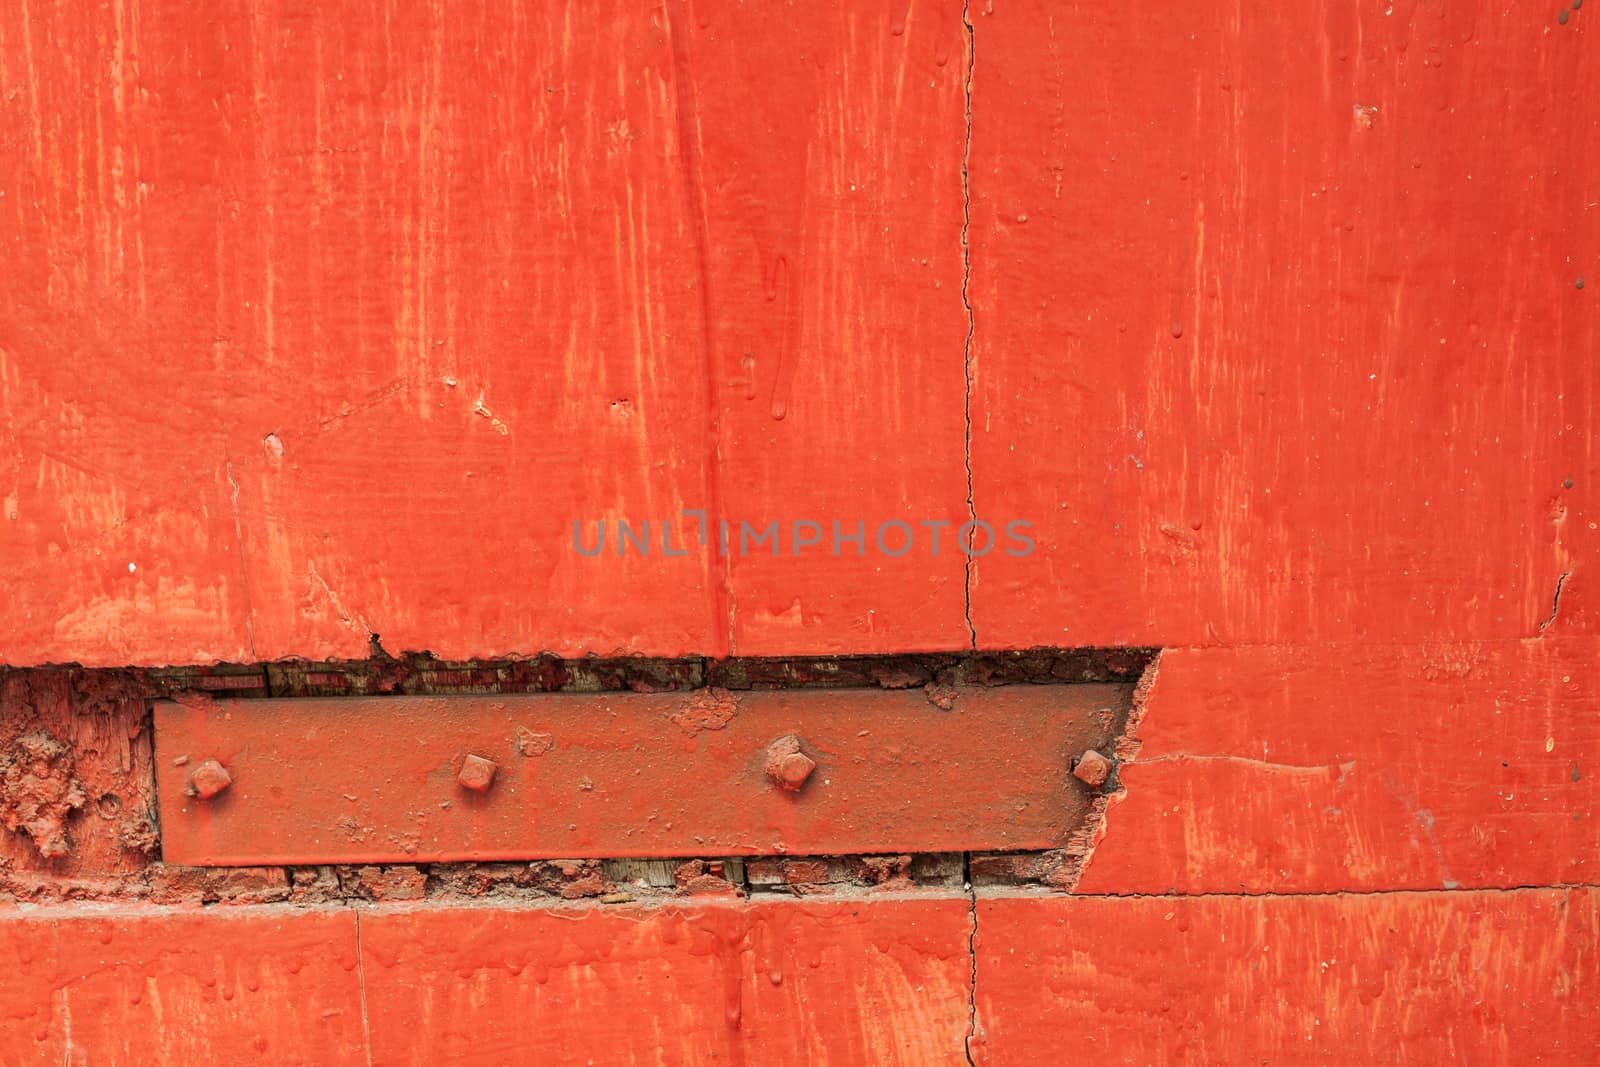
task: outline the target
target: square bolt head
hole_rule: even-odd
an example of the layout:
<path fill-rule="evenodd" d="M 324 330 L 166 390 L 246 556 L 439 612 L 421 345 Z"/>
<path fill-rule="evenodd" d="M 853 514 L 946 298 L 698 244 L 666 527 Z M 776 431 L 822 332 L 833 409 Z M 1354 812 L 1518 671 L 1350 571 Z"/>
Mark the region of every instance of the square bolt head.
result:
<path fill-rule="evenodd" d="M 783 758 L 779 765 L 778 778 L 781 785 L 788 790 L 798 790 L 808 779 L 815 768 L 815 762 L 803 753 L 794 753 Z"/>
<path fill-rule="evenodd" d="M 804 785 L 816 767 L 816 762 L 802 751 L 800 739 L 794 735 L 786 735 L 775 740 L 768 748 L 766 771 L 769 781 L 787 791 L 796 792 Z"/>
<path fill-rule="evenodd" d="M 457 775 L 457 782 L 464 788 L 479 793 L 485 793 L 490 789 L 498 769 L 497 764 L 490 760 L 473 754 L 467 754 Z"/>
<path fill-rule="evenodd" d="M 1093 788 L 1098 788 L 1106 782 L 1111 772 L 1111 761 L 1095 750 L 1089 749 L 1078 759 L 1073 769 L 1073 775 Z"/>
<path fill-rule="evenodd" d="M 197 766 L 190 774 L 190 785 L 193 791 L 200 799 L 208 800 L 225 790 L 231 785 L 231 775 L 216 759 L 207 759 Z"/>

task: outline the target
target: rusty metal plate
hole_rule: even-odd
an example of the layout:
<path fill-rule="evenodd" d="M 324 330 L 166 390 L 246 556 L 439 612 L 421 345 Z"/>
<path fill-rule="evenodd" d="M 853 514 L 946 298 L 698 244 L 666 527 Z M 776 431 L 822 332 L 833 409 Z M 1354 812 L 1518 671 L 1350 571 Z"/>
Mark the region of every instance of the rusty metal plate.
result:
<path fill-rule="evenodd" d="M 1095 791 L 1070 772 L 1085 749 L 1106 748 L 1124 724 L 1133 689 L 1128 685 L 1088 684 L 902 691 L 801 689 L 734 693 L 713 689 L 692 692 L 246 700 L 156 704 L 157 775 L 164 859 L 171 864 L 216 865 L 450 861 L 551 858 L 865 853 L 1043 849 L 1062 845 L 1088 812 Z"/>

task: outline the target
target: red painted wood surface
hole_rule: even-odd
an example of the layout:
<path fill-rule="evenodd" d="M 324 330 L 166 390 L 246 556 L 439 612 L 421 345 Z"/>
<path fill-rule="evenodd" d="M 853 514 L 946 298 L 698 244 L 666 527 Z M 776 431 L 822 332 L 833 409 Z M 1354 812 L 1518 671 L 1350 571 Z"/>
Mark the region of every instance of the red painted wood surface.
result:
<path fill-rule="evenodd" d="M 182 910 L 119 908 L 96 913 L 81 907 L 0 912 L 0 968 L 8 977 L 0 986 L 0 1062 L 8 1064 L 193 1063 L 354 1064 L 366 1062 L 356 913 L 283 908 Z"/>
<path fill-rule="evenodd" d="M 966 315 L 961 301 L 965 42 L 957 0 L 862 4 L 756 5 L 673 0 L 667 5 L 678 48 L 680 122 L 693 126 L 687 165 L 704 214 L 704 293 L 716 439 L 710 463 L 721 508 L 731 521 L 822 523 L 827 552 L 779 556 L 754 552 L 727 561 L 729 647 L 749 656 L 965 648 L 970 639 L 964 619 L 964 560 L 948 541 L 938 558 L 921 549 L 894 558 L 877 552 L 872 539 L 885 520 L 904 521 L 928 543 L 922 521 L 964 522 L 967 516 L 963 426 Z M 845 536 L 865 524 L 866 556 L 844 541 L 833 556 L 834 521 Z"/>
<path fill-rule="evenodd" d="M 1082 892 L 1339 895 L 994 900 L 979 907 L 979 1057 L 1023 1063 L 1064 1045 L 1104 1061 L 1590 1061 L 1596 1043 L 1593 891 L 1467 891 L 1595 880 L 1596 632 L 1596 255 L 1593 8 L 1375 0 L 1326 5 L 862 4 L 786 8 L 718 2 L 422 5 L 266 0 L 248 9 L 18 0 L 0 12 L 0 555 L 8 567 L 0 662 L 121 665 L 363 656 L 370 642 L 440 654 L 821 652 L 1138 643 L 1170 647 Z M 488 1049 L 592 1054 L 596 1034 L 629 1054 L 961 1063 L 964 901 L 883 900 L 855 916 L 808 902 L 782 914 L 840 963 L 760 976 L 756 948 L 739 948 L 740 1030 L 730 1029 L 728 967 L 703 951 L 740 922 L 786 946 L 764 904 L 744 920 L 502 910 L 384 913 L 360 936 L 345 912 L 7 913 L 4 1058 L 360 1062 Z M 577 558 L 571 521 L 667 519 L 694 507 L 737 521 L 960 521 L 969 497 L 983 518 L 1033 522 L 1033 555 L 960 557 Z M 42 879 L 123 869 L 120 841 L 104 826 Z M 518 928 L 556 947 L 548 985 L 513 973 L 500 936 Z M 389 939 L 392 967 L 360 965 L 366 936 Z M 106 738 L 89 779 L 124 751 Z"/>
<path fill-rule="evenodd" d="M 660 911 L 516 911 L 485 909 L 390 911 L 362 918 L 362 943 L 375 1063 L 433 1063 L 474 1059 L 614 1063 L 962 1064 L 962 1041 L 969 1025 L 970 903 L 962 897 L 718 904 Z"/>
<path fill-rule="evenodd" d="M 236 1061 L 399 1064 L 536 1058 L 543 1062 L 963 1063 L 973 990 L 972 907 L 967 897 L 887 896 L 874 899 L 699 903 L 671 908 L 388 907 L 335 912 L 274 908 L 195 911 L 123 909 L 99 916 L 58 910 L 0 917 L 0 960 L 31 980 L 0 985 L 10 1062 Z M 1236 1062 L 1589 1062 L 1600 1033 L 1595 987 L 1600 923 L 1591 889 L 1507 892 L 1187 898 L 982 898 L 976 907 L 976 1063 L 1031 1063 L 1049 1047 L 1107 1063 Z"/>
<path fill-rule="evenodd" d="M 1600 707 L 1596 676 L 1600 642 L 1588 637 L 1532 641 L 1426 645 L 1274 647 L 1178 650 L 1164 653 L 1135 736 L 1136 755 L 1119 770 L 1127 792 L 1111 804 L 1103 837 L 1077 886 L 1083 893 L 1309 892 L 1594 883 L 1600 880 Z"/>
<path fill-rule="evenodd" d="M 167 1 L 115 8 L 13 4 L 0 16 L 0 82 L 19 89 L 0 112 L 0 238 L 12 258 L 0 320 L 4 550 L 29 605 L 0 619 L 0 656 L 12 663 L 65 660 L 111 664 L 365 655 L 373 631 L 391 648 L 460 657 L 537 651 L 659 654 L 955 648 L 967 644 L 959 555 L 723 559 L 698 549 L 681 558 L 582 558 L 571 549 L 572 522 L 677 520 L 685 508 L 739 520 L 855 524 L 964 518 L 960 169 L 965 93 L 960 7 L 952 1 L 780 14 L 725 5 L 459 5 L 398 11 L 360 0 L 315 6 L 278 1 L 191 19 Z"/>
<path fill-rule="evenodd" d="M 1558 26 L 1559 4 L 1462 5 L 1416 0 L 1260 7 L 1195 2 L 1155 12 L 1124 4 L 1023 2 L 976 12 L 972 156 L 973 482 L 980 514 L 1023 514 L 1037 522 L 1038 555 L 980 560 L 971 596 L 980 644 L 1407 642 L 1533 636 L 1550 614 L 1560 575 L 1578 589 L 1598 548 L 1600 463 L 1592 432 L 1600 417 L 1594 280 L 1600 232 L 1587 160 L 1600 155 L 1600 114 L 1586 89 L 1598 64 L 1589 10 Z"/>
<path fill-rule="evenodd" d="M 31 675 L 27 672 L 0 673 L 0 902 L 13 897 L 28 899 L 36 886 L 70 894 L 139 875 L 149 860 L 136 846 L 143 841 L 154 847 L 157 834 L 149 820 L 156 808 L 151 732 L 139 727 L 147 715 L 147 704 L 109 687 L 97 690 L 79 684 L 68 674 Z M 72 780 L 76 782 L 83 807 L 63 818 L 50 819 L 35 808 L 32 832 L 9 832 L 9 823 L 24 824 L 25 790 L 13 791 L 12 774 L 19 764 L 27 772 L 28 760 L 16 760 L 26 737 L 51 740 L 33 752 L 71 754 Z M 60 834 L 54 857 L 43 858 L 38 843 L 54 833 Z M 51 795 L 47 786 L 33 795 Z"/>
<path fill-rule="evenodd" d="M 458 861 L 550 857 L 797 855 L 1059 848 L 1085 823 L 1094 794 L 1071 773 L 1074 759 L 1090 748 L 1106 748 L 1128 708 L 1130 686 L 1020 686 L 953 690 L 950 708 L 939 707 L 922 690 L 814 690 L 476 697 L 413 697 L 158 703 L 154 725 L 164 861 L 189 865 Z M 769 780 L 770 747 L 789 736 L 815 767 L 795 792 Z M 190 785 L 198 766 L 219 761 L 233 783 L 208 800 Z M 463 788 L 457 777 L 469 755 L 498 767 L 486 793 Z"/>
<path fill-rule="evenodd" d="M 381 18 L 355 0 L 294 20 L 287 5 L 187 24 L 162 8 L 12 7 L 0 24 L 1 77 L 28 87 L 4 110 L 5 233 L 16 260 L 0 325 L 9 481 L 2 534 L 27 604 L 3 619 L 6 661 L 171 662 L 362 654 L 369 638 L 456 656 L 537 651 L 796 652 L 964 645 L 959 557 L 579 559 L 569 546 L 571 520 L 666 518 L 702 505 L 733 520 L 959 519 L 966 487 L 961 236 L 965 112 L 961 23 L 952 4 L 780 18 L 706 3 L 642 13 L 594 4 L 582 21 L 623 48 L 581 48 L 552 11 L 468 10 Z M 983 516 L 1034 522 L 1035 554 L 981 560 L 971 593 L 978 643 L 987 645 L 1521 638 L 1549 619 L 1560 576 L 1582 607 L 1583 560 L 1595 549 L 1592 327 L 1578 279 L 1596 240 L 1578 163 L 1598 133 L 1580 88 L 1589 66 L 1581 18 L 1557 31 L 1545 7 L 1521 2 L 1494 16 L 1370 2 L 1318 14 L 1288 5 L 1243 26 L 1212 4 L 1151 20 L 1126 7 L 1011 4 L 975 13 L 971 117 L 972 491 Z M 769 90 L 753 105 L 740 89 L 757 69 Z"/>
<path fill-rule="evenodd" d="M 29 918 L 0 915 L 0 963 L 29 980 L 0 983 L 0 1016 L 8 1022 L 0 1062 L 13 1063 L 241 1062 L 392 1065 L 472 1062 L 960 1064 L 969 1018 L 969 902 L 964 898 L 890 898 L 878 900 L 708 904 L 672 908 L 442 908 L 315 911 L 271 907 L 200 912 L 126 909 L 98 917 L 60 910 Z"/>
<path fill-rule="evenodd" d="M 1587 1064 L 1600 1044 L 1600 909 L 1593 889 L 1270 897 L 1010 898 L 980 900 L 977 910 L 977 1005 L 980 1033 L 974 1043 L 974 1062 L 987 1065 L 1036 1063 L 1047 1035 L 1081 1062 L 1136 1065 L 1186 1063 L 1359 1064 L 1473 1063 Z"/>
<path fill-rule="evenodd" d="M 660 15 L 619 4 L 386 8 L 361 1 L 307 7 L 287 1 L 190 18 L 184 4 L 8 6 L 0 26 L 5 84 L 29 84 L 6 110 L 4 235 L 15 256 L 0 333 L 5 352 L 12 518 L 2 528 L 31 609 L 7 614 L 4 646 L 10 662 L 64 659 L 110 664 L 365 655 L 370 629 L 401 647 L 479 654 L 528 649 L 676 651 L 701 646 L 711 600 L 705 559 L 585 561 L 571 552 L 569 523 L 621 514 L 644 520 L 696 504 L 706 490 L 708 396 L 694 243 L 671 36 Z"/>
<path fill-rule="evenodd" d="M 794 652 L 957 647 L 967 640 L 959 557 L 578 559 L 569 547 L 571 520 L 666 518 L 700 505 L 734 520 L 960 519 L 967 484 L 962 240 L 966 70 L 960 11 L 951 3 L 784 15 L 704 2 L 642 12 L 597 2 L 582 11 L 583 38 L 556 11 L 495 8 L 386 14 L 349 0 L 297 18 L 290 3 L 184 21 L 163 5 L 11 7 L 0 18 L 0 76 L 19 90 L 0 114 L 9 274 L 2 314 L 5 550 L 26 605 L 0 619 L 5 661 L 173 662 L 362 654 L 369 637 L 455 656 L 535 651 Z M 1596 242 L 1580 161 L 1596 147 L 1583 16 L 1560 28 L 1531 1 L 1490 14 L 1367 2 L 1324 12 L 1285 6 L 1244 24 L 1208 3 L 1154 20 L 1124 6 L 1013 4 L 974 13 L 971 112 L 972 492 L 984 517 L 1034 522 L 1038 552 L 982 560 L 971 596 L 982 645 L 1520 638 L 1547 620 L 1561 574 L 1580 608 L 1584 561 L 1596 548 L 1593 329 L 1579 278 Z"/>

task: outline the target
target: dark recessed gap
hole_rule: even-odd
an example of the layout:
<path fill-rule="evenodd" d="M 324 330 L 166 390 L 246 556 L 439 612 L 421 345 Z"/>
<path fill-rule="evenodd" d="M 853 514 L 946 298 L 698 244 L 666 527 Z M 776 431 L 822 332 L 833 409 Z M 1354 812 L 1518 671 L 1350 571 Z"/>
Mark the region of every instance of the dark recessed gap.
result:
<path fill-rule="evenodd" d="M 320 664 L 302 661 L 164 668 L 0 667 L 0 681 L 10 680 L 16 692 L 61 692 L 74 715 L 137 716 L 141 733 L 150 729 L 147 700 L 198 693 L 230 698 L 527 693 L 670 692 L 713 686 L 742 691 L 793 688 L 907 689 L 934 686 L 1065 685 L 1083 683 L 1148 684 L 1158 649 L 1123 647 L 822 657 L 702 659 L 536 657 L 447 661 L 423 652 Z M 231 902 L 436 898 L 509 895 L 613 903 L 716 891 L 718 886 L 750 896 L 847 892 L 884 888 L 960 889 L 967 881 L 976 887 L 1033 885 L 1069 891 L 1086 856 L 1080 841 L 1029 854 L 997 852 L 811 856 L 770 855 L 704 859 L 531 861 L 519 863 L 423 863 L 301 868 L 181 868 L 156 863 L 127 877 L 128 884 L 104 885 L 88 896 Z M 1115 770 L 1098 794 L 1120 790 Z M 153 804 L 149 832 L 156 833 Z"/>
<path fill-rule="evenodd" d="M 444 660 L 425 652 L 342 661 L 287 660 L 263 663 L 173 667 L 88 668 L 70 664 L 35 668 L 0 668 L 0 675 L 39 672 L 71 675 L 75 691 L 98 698 L 162 698 L 191 691 L 236 699 L 384 694 L 423 695 L 559 692 L 667 692 L 715 686 L 733 690 L 800 688 L 915 688 L 927 685 L 988 686 L 1016 684 L 1136 683 L 1158 650 L 1144 647 L 1118 647 L 836 656 L 706 658 L 590 657 L 564 659 L 546 655 L 527 658 Z"/>
<path fill-rule="evenodd" d="M 425 652 L 374 656 L 360 660 L 314 662 L 299 660 L 187 667 L 87 668 L 70 665 L 35 668 L 0 668 L 0 674 L 33 671 L 71 674 L 77 690 L 88 695 L 158 698 L 189 692 L 236 698 L 575 692 L 669 692 L 713 686 L 734 690 L 801 688 L 914 688 L 930 685 L 981 686 L 1024 684 L 1135 683 L 1155 656 L 1154 648 L 1118 647 L 834 656 L 706 658 L 588 657 L 567 659 L 546 655 L 524 658 L 444 660 Z"/>

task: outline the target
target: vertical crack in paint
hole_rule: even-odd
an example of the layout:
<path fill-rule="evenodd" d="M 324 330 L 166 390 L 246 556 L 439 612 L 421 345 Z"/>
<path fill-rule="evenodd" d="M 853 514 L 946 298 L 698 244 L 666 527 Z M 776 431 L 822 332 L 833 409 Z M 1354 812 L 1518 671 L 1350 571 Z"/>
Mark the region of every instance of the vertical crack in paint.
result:
<path fill-rule="evenodd" d="M 351 910 L 354 918 L 355 934 L 356 970 L 358 981 L 364 1040 L 365 1060 L 367 1067 L 372 1067 L 373 1062 L 372 1051 L 372 1042 L 369 1017 L 361 933 L 360 909 L 356 908 Z"/>
<path fill-rule="evenodd" d="M 964 1056 L 969 1067 L 976 1067 L 972 1052 L 972 1045 L 977 1033 L 977 1016 L 976 990 L 978 974 L 978 963 L 976 953 L 976 942 L 978 927 L 977 894 L 972 878 L 970 853 L 963 853 L 963 880 L 970 904 L 969 914 L 970 918 L 967 947 L 969 956 L 968 1006 L 969 1010 L 968 1024 L 963 1043 Z"/>
<path fill-rule="evenodd" d="M 961 287 L 961 297 L 967 320 L 963 359 L 965 385 L 963 409 L 964 419 L 964 457 L 967 510 L 970 522 L 976 522 L 972 460 L 972 422 L 973 344 L 975 332 L 975 317 L 969 296 L 972 260 L 969 236 L 971 219 L 970 157 L 972 142 L 972 96 L 975 55 L 975 36 L 968 2 L 963 2 L 962 17 L 965 38 L 964 113 L 964 139 L 961 169 L 963 210 L 961 241 L 963 271 Z M 975 558 L 969 552 L 964 559 L 964 617 L 972 650 L 977 651 L 978 643 L 972 616 L 972 590 L 975 567 Z M 976 526 L 971 528 L 971 537 L 976 535 Z"/>
<path fill-rule="evenodd" d="M 704 360 L 707 412 L 706 435 L 706 493 L 707 531 L 715 529 L 722 516 L 720 465 L 720 404 L 712 329 L 707 202 L 703 179 L 698 110 L 690 63 L 687 26 L 691 23 L 682 10 L 682 0 L 665 5 L 671 48 L 679 157 L 684 167 L 684 187 L 699 276 L 699 308 Z M 719 658 L 735 651 L 733 599 L 731 593 L 731 561 L 725 557 L 709 564 L 712 647 L 704 650 Z M 718 560 L 707 540 L 707 561 Z"/>
<path fill-rule="evenodd" d="M 1570 575 L 1571 571 L 1563 571 L 1558 576 L 1552 600 L 1552 608 L 1550 614 L 1538 624 L 1537 631 L 1542 634 L 1555 622 L 1559 614 L 1560 602 L 1564 586 Z"/>

